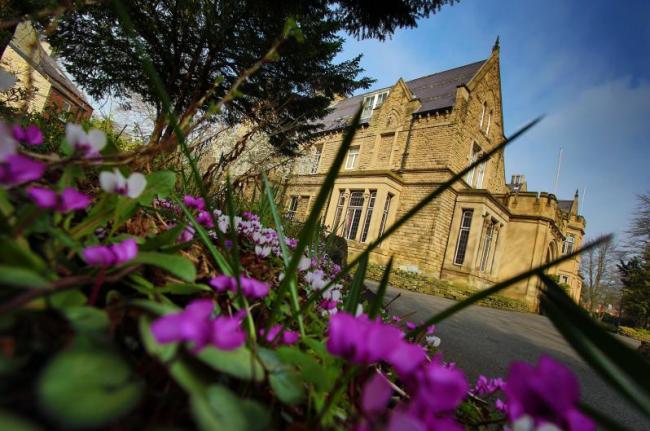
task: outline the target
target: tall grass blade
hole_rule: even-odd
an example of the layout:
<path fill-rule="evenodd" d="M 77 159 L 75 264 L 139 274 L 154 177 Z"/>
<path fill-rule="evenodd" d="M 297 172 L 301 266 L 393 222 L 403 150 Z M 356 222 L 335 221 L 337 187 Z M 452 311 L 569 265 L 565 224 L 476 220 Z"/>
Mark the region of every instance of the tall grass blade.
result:
<path fill-rule="evenodd" d="M 368 260 L 367 254 L 359 263 L 357 270 L 351 283 L 350 288 L 343 305 L 345 311 L 354 315 L 361 297 L 361 292 L 364 286 L 364 282 L 367 270 Z"/>
<path fill-rule="evenodd" d="M 543 301 L 544 309 L 553 323 L 563 336 L 586 362 L 606 381 L 640 410 L 644 414 L 650 419 L 650 393 L 649 382 L 647 378 L 648 364 L 635 352 L 602 329 L 581 310 L 549 276 L 541 272 L 538 275 L 547 288 L 544 292 Z"/>
<path fill-rule="evenodd" d="M 329 195 L 329 191 L 333 186 L 337 177 L 350 145 L 355 135 L 360 120 L 361 112 L 361 107 L 354 116 L 346 131 L 343 141 L 336 154 L 331 166 L 317 195 L 309 215 L 301 231 L 296 248 L 286 269 L 285 277 L 280 284 L 278 288 L 278 293 L 274 302 L 271 307 L 271 312 L 270 321 L 274 323 L 279 307 L 279 303 L 282 299 L 288 286 L 290 276 L 295 274 L 300 259 L 311 239 L 320 219 L 320 214 L 325 205 Z"/>
<path fill-rule="evenodd" d="M 369 306 L 368 313 L 369 318 L 372 319 L 377 316 L 380 310 L 383 305 L 383 301 L 386 292 L 393 263 L 393 258 L 392 255 L 385 269 L 378 287 L 377 289 L 375 298 Z"/>
<path fill-rule="evenodd" d="M 522 273 L 502 282 L 498 283 L 491 287 L 480 291 L 462 301 L 456 303 L 448 308 L 433 316 L 406 335 L 413 338 L 422 332 L 429 326 L 437 323 L 491 295 L 495 294 L 517 282 L 525 280 L 560 263 L 573 258 L 580 254 L 601 244 L 610 240 L 611 236 L 606 236 L 586 244 L 580 249 L 568 254 L 563 255 L 556 259 L 541 266 Z"/>
<path fill-rule="evenodd" d="M 292 274 L 287 271 L 290 264 L 291 256 L 287 245 L 281 218 L 276 206 L 274 196 L 268 182 L 266 175 L 263 175 L 263 181 L 264 191 L 267 198 L 269 207 L 274 221 L 280 244 L 280 247 L 285 268 L 285 278 L 289 278 L 288 285 L 291 298 L 291 305 L 294 316 L 297 320 L 301 336 L 305 336 L 303 320 L 299 307 L 296 274 L 294 270 Z"/>

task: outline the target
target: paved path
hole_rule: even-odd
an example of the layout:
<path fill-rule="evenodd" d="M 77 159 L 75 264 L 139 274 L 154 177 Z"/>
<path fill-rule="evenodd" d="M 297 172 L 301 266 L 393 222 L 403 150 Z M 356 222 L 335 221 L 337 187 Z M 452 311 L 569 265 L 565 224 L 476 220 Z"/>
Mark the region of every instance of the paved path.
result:
<path fill-rule="evenodd" d="M 612 415 L 617 415 L 630 429 L 650 431 L 650 424 L 600 379 L 579 357 L 565 341 L 546 317 L 534 314 L 506 311 L 477 306 L 471 306 L 441 323 L 437 329 L 437 335 L 443 340 L 440 348 L 445 359 L 456 363 L 465 370 L 470 378 L 475 379 L 480 373 L 489 376 L 506 376 L 509 361 L 520 359 L 534 364 L 542 353 L 548 354 L 568 365 L 577 375 L 581 383 L 583 398 L 587 403 Z M 389 287 L 386 296 L 386 302 L 401 294 L 388 308 L 393 314 L 401 316 L 409 315 L 408 319 L 418 323 L 454 303 L 452 300 Z M 376 288 L 376 283 L 367 280 L 366 284 L 372 289 Z M 624 341 L 634 345 L 635 341 L 621 336 Z"/>

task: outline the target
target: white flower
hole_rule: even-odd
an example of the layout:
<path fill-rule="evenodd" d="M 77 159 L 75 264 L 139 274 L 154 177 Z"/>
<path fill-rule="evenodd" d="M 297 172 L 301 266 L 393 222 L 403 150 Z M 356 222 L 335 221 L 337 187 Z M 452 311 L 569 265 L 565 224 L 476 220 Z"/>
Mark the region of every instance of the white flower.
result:
<path fill-rule="evenodd" d="M 356 312 L 355 313 L 355 317 L 357 317 L 363 314 L 363 306 L 360 302 L 357 306 Z"/>
<path fill-rule="evenodd" d="M 4 162 L 7 157 L 16 153 L 18 146 L 18 142 L 14 138 L 11 130 L 7 125 L 0 121 L 0 162 Z"/>
<path fill-rule="evenodd" d="M 426 341 L 429 345 L 433 347 L 437 347 L 440 346 L 441 343 L 441 339 L 439 337 L 432 335 L 427 335 L 426 337 Z"/>
<path fill-rule="evenodd" d="M 302 255 L 298 264 L 298 270 L 302 272 L 303 272 L 309 269 L 311 265 L 311 259 L 303 255 L 303 257 Z"/>
<path fill-rule="evenodd" d="M 114 172 L 104 171 L 100 173 L 99 179 L 101 188 L 105 191 L 111 193 L 115 193 L 127 196 L 131 198 L 136 198 L 142 194 L 146 186 L 146 179 L 144 175 L 140 173 L 133 173 L 127 178 L 124 177 L 120 171 L 116 168 Z"/>
<path fill-rule="evenodd" d="M 87 157 L 98 157 L 100 152 L 105 146 L 107 141 L 105 133 L 96 129 L 92 129 L 88 132 L 85 132 L 81 126 L 76 124 L 68 123 L 66 126 L 66 140 L 75 150 Z"/>
<path fill-rule="evenodd" d="M 218 220 L 218 225 L 219 229 L 222 233 L 226 233 L 228 229 L 229 225 L 229 219 L 226 215 L 221 215 Z"/>
<path fill-rule="evenodd" d="M 271 248 L 267 246 L 262 246 L 256 245 L 255 248 L 255 252 L 258 257 L 265 258 L 270 254 L 271 250 Z"/>

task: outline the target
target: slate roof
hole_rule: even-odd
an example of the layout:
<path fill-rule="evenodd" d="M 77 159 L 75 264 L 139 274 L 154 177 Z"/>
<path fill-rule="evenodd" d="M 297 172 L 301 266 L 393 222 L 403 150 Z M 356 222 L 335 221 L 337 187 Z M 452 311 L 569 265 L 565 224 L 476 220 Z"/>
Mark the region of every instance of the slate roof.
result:
<path fill-rule="evenodd" d="M 568 213 L 569 212 L 570 212 L 573 202 L 573 200 L 558 200 L 558 207 L 563 211 Z"/>
<path fill-rule="evenodd" d="M 50 82 L 61 91 L 71 93 L 88 105 L 90 104 L 82 91 L 79 90 L 76 86 L 65 74 L 53 58 L 47 54 L 40 43 L 38 46 L 39 52 L 38 54 L 39 62 L 32 61 L 32 58 L 13 42 L 9 42 L 9 46 L 25 60 L 29 64 L 40 73 L 44 76 L 50 78 Z"/>
<path fill-rule="evenodd" d="M 457 87 L 470 81 L 487 59 L 477 62 L 407 81 L 406 84 L 415 97 L 419 99 L 422 105 L 414 114 L 417 114 L 434 111 L 454 106 Z M 333 106 L 333 110 L 322 119 L 323 127 L 321 131 L 334 130 L 345 126 L 359 108 L 365 96 L 369 94 L 373 94 L 392 87 L 381 89 L 344 99 Z"/>

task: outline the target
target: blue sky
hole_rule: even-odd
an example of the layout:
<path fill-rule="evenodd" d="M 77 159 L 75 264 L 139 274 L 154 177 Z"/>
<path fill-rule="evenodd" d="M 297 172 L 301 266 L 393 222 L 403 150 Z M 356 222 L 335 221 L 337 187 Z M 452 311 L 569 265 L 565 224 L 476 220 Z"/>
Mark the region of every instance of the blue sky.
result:
<path fill-rule="evenodd" d="M 543 2 L 524 0 L 463 0 L 452 6 L 446 6 L 436 15 L 420 22 L 417 29 L 399 31 L 387 42 L 347 40 L 341 59 L 364 53 L 362 63 L 367 75 L 378 80 L 372 88 L 378 88 L 394 84 L 399 78 L 410 79 L 487 58 L 498 34 L 501 40 L 501 62 L 504 120 L 507 135 L 540 114 L 546 114 L 545 120 L 506 150 L 506 176 L 516 173 L 525 173 L 531 191 L 552 191 L 559 148 L 564 148 L 558 191 L 559 199 L 570 199 L 578 188 L 586 188 L 586 197 L 582 210 L 587 220 L 587 237 L 604 233 L 623 233 L 636 204 L 636 194 L 650 192 L 650 24 L 650 0 L 628 0 L 624 2 L 547 0 Z"/>

